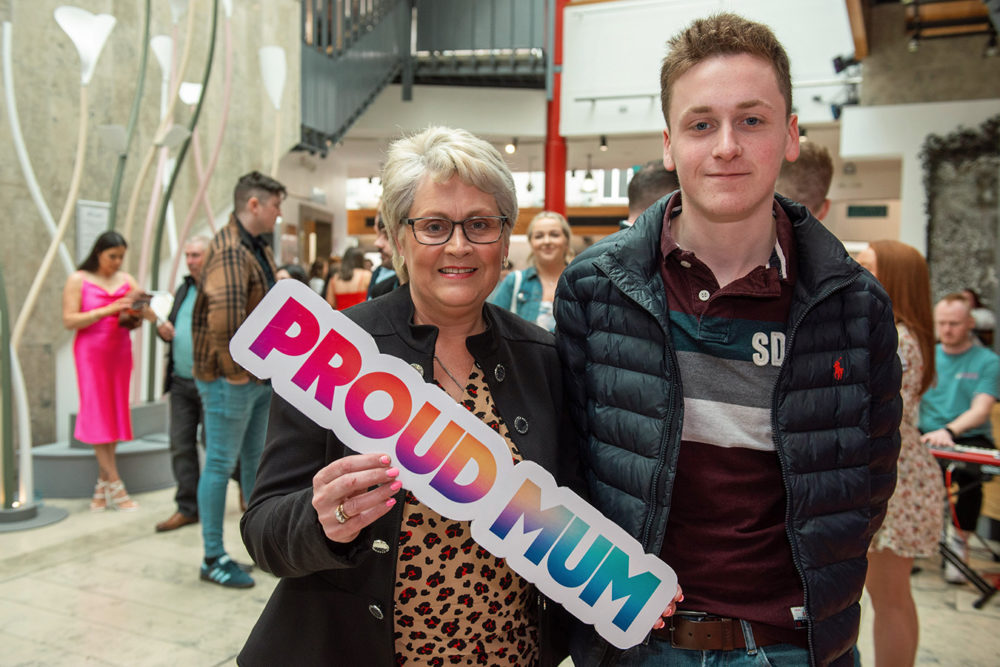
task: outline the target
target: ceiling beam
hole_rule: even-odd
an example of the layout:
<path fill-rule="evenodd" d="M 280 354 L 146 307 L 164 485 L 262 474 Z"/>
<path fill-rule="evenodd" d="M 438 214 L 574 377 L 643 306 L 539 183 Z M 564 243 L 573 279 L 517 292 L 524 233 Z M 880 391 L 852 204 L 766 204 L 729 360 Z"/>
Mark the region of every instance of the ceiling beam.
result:
<path fill-rule="evenodd" d="M 857 60 L 863 60 L 869 53 L 869 49 L 864 11 L 865 8 L 862 0 L 845 0 L 850 25 L 854 43 L 854 55 Z"/>

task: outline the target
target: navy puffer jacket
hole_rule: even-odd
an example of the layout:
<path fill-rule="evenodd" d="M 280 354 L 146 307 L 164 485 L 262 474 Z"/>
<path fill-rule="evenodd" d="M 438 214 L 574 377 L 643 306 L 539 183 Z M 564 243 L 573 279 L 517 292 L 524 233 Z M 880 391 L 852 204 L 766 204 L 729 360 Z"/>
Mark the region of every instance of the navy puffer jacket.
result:
<path fill-rule="evenodd" d="M 868 544 L 883 519 L 894 485 L 899 442 L 901 368 L 897 356 L 897 339 L 890 300 L 877 281 L 848 256 L 841 243 L 801 206 L 778 196 L 793 225 L 799 271 L 788 322 L 786 353 L 772 397 L 772 427 L 787 494 L 786 530 L 805 593 L 812 664 L 850 665 L 859 625 L 859 601 L 866 573 Z M 683 421 L 683 394 L 671 339 L 665 289 L 658 270 L 659 242 L 668 196 L 649 209 L 629 228 L 586 250 L 563 274 L 556 295 L 557 340 L 592 503 L 641 542 L 648 553 L 660 553 L 668 518 Z M 613 662 L 614 651 L 588 628 L 587 664 Z"/>

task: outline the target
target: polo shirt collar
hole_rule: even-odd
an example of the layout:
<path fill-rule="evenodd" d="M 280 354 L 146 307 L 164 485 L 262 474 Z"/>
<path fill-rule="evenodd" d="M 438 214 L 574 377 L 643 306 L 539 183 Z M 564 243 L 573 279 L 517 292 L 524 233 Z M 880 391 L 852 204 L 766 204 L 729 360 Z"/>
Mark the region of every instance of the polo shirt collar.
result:
<path fill-rule="evenodd" d="M 791 255 L 790 250 L 794 248 L 794 240 L 791 221 L 777 201 L 772 201 L 772 214 L 776 223 L 776 241 L 766 268 L 773 268 L 777 270 L 777 276 L 784 282 L 794 282 L 794 265 L 789 259 Z M 686 255 L 696 258 L 693 252 L 682 249 L 672 235 L 672 222 L 682 211 L 681 192 L 677 191 L 671 198 L 665 209 L 661 235 L 661 255 L 664 262 L 671 258 L 678 262 L 682 255 Z"/>

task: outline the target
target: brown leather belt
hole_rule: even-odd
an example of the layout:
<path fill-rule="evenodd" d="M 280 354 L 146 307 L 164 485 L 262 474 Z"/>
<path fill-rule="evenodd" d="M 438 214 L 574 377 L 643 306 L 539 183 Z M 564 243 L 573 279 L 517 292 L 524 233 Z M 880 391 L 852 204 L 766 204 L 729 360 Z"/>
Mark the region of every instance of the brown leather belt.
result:
<path fill-rule="evenodd" d="M 659 630 L 653 630 L 652 634 L 659 639 L 670 642 L 673 647 L 692 650 L 717 650 L 726 651 L 747 647 L 740 620 L 736 619 L 715 617 L 696 618 L 683 616 L 675 616 L 667 620 L 667 625 Z M 787 638 L 773 636 L 765 627 L 750 621 L 756 646 L 767 646 L 789 642 Z"/>

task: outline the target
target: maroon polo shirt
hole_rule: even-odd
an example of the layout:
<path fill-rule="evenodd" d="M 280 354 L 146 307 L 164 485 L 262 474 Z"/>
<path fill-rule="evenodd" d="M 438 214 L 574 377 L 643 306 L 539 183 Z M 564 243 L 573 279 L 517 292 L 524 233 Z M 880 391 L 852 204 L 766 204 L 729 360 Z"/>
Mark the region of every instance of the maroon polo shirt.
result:
<path fill-rule="evenodd" d="M 789 636 L 787 641 L 805 646 L 806 633 L 794 631 L 793 608 L 803 606 L 803 587 L 793 562 L 785 524 L 787 510 L 786 491 L 773 436 L 772 401 L 776 382 L 785 351 L 785 336 L 796 272 L 793 234 L 788 217 L 776 202 L 773 209 L 777 240 L 767 266 L 760 266 L 721 289 L 712 271 L 691 252 L 678 247 L 671 234 L 671 221 L 682 211 L 679 193 L 668 204 L 661 237 L 661 272 L 666 290 L 672 338 L 678 361 L 684 399 L 683 428 L 669 518 L 660 556 L 675 570 L 686 597 L 680 608 L 762 623 L 779 630 L 774 634 Z"/>

